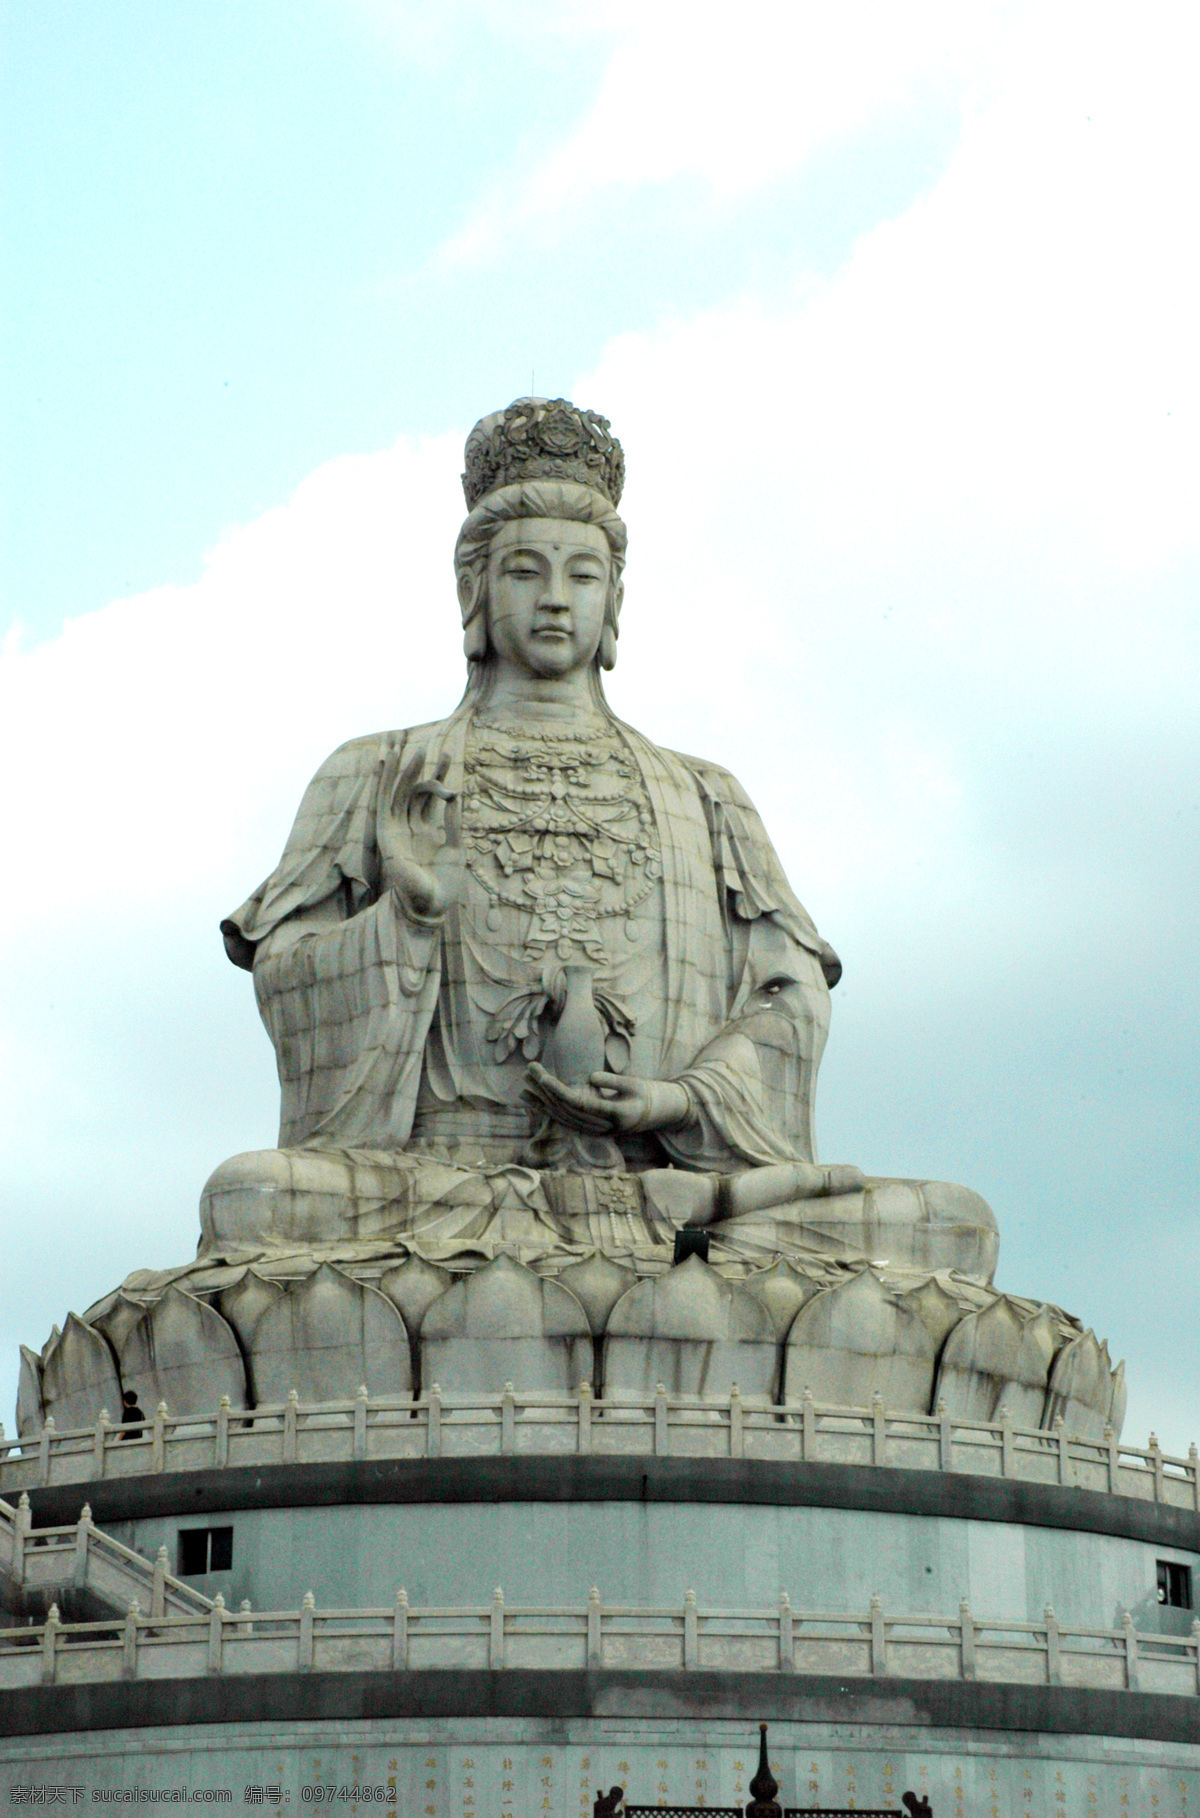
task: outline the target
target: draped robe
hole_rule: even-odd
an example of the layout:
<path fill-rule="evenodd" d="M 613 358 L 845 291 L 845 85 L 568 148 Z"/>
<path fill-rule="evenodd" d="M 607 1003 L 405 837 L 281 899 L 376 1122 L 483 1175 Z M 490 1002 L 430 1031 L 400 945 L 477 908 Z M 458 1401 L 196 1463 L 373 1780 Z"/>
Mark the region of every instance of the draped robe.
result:
<path fill-rule="evenodd" d="M 344 744 L 320 769 L 306 792 L 278 868 L 222 927 L 231 959 L 253 970 L 260 1012 L 276 1049 L 282 1092 L 280 1145 L 402 1152 L 412 1145 L 419 1106 L 456 1098 L 460 1131 L 488 1127 L 480 1096 L 506 1098 L 487 1084 L 486 1067 L 496 1059 L 481 1035 L 481 1012 L 463 983 L 471 959 L 460 812 L 464 770 L 475 708 L 467 701 L 445 722 Z M 660 749 L 609 715 L 608 724 L 636 763 L 657 831 L 662 866 L 658 951 L 642 1003 L 653 1007 L 630 1071 L 685 1084 L 692 1114 L 684 1127 L 620 1142 L 630 1168 L 673 1165 L 721 1173 L 782 1161 L 814 1159 L 814 1089 L 839 963 L 790 889 L 758 815 L 735 779 L 716 765 Z M 438 857 L 451 897 L 445 914 L 425 920 L 407 912 L 383 875 L 377 831 L 382 763 L 392 741 L 400 742 L 402 765 L 420 747 L 426 779 L 448 761 L 447 845 Z"/>

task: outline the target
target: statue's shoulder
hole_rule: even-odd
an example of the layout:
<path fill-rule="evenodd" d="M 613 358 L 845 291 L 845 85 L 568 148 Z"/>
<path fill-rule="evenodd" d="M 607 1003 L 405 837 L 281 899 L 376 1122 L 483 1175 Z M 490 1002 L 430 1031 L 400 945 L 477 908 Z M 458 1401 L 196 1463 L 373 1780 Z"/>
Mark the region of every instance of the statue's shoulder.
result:
<path fill-rule="evenodd" d="M 710 760 L 679 752 L 672 751 L 666 754 L 686 769 L 698 785 L 703 795 L 758 818 L 751 799 L 737 779 L 728 769 Z"/>
<path fill-rule="evenodd" d="M 324 779 L 357 779 L 370 770 L 390 743 L 403 747 L 415 741 L 427 741 L 439 735 L 445 722 L 432 722 L 415 728 L 381 730 L 375 733 L 356 737 L 337 747 L 321 765 L 315 775 L 314 782 Z"/>
<path fill-rule="evenodd" d="M 360 792 L 363 785 L 373 780 L 388 745 L 396 745 L 402 750 L 416 743 L 427 743 L 439 735 L 444 722 L 434 722 L 427 725 L 404 729 L 387 729 L 348 740 L 333 751 L 318 768 L 307 789 L 302 811 L 307 816 L 317 813 L 335 811 L 353 794 Z"/>

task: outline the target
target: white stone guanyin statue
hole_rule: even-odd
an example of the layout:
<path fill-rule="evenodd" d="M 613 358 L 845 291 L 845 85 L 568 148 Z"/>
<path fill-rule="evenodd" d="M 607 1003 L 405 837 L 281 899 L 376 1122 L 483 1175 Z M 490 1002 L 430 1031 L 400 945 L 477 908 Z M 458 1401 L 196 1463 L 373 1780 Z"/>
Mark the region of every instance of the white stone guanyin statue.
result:
<path fill-rule="evenodd" d="M 333 755 L 310 785 L 278 868 L 223 927 L 231 958 L 251 971 L 283 1084 L 280 1147 L 225 1161 L 202 1193 L 200 1254 L 179 1266 L 140 1269 L 21 1358 L 18 1431 L 90 1429 L 127 1394 L 180 1415 L 279 1405 L 293 1389 L 303 1404 L 425 1393 L 576 1395 L 589 1380 L 601 1406 L 668 1392 L 705 1401 L 795 1404 L 807 1388 L 819 1404 L 864 1407 L 877 1391 L 890 1409 L 1048 1426 L 1060 1416 L 1081 1434 L 1119 1429 L 1126 1390 L 1102 1343 L 1065 1311 L 995 1289 L 996 1220 L 977 1194 L 941 1183 L 874 1179 L 815 1159 L 813 1101 L 839 963 L 791 891 L 756 812 L 734 779 L 715 764 L 661 750 L 610 713 L 600 675 L 615 662 L 626 532 L 618 515 L 623 459 L 604 419 L 564 402 L 525 399 L 478 424 L 467 443 L 467 515 L 455 557 L 470 677 L 460 706 L 440 724 L 354 740 Z"/>
<path fill-rule="evenodd" d="M 600 677 L 615 664 L 627 533 L 618 512 L 624 459 L 605 419 L 560 400 L 523 399 L 477 424 L 466 445 L 466 517 L 455 556 L 469 677 L 462 701 L 444 722 L 352 740 L 325 762 L 307 791 L 279 866 L 222 928 L 231 959 L 253 972 L 258 1004 L 276 1051 L 282 1091 L 280 1148 L 232 1158 L 211 1177 L 201 1204 L 204 1254 L 396 1238 L 437 1259 L 601 1251 L 634 1264 L 669 1258 L 679 1225 L 706 1227 L 714 1260 L 753 1262 L 800 1250 L 992 1277 L 997 1247 L 995 1218 L 978 1194 L 940 1183 L 866 1180 L 857 1168 L 816 1163 L 813 1097 L 840 963 L 792 892 L 756 811 L 736 781 L 715 763 L 661 750 L 610 712 Z"/>

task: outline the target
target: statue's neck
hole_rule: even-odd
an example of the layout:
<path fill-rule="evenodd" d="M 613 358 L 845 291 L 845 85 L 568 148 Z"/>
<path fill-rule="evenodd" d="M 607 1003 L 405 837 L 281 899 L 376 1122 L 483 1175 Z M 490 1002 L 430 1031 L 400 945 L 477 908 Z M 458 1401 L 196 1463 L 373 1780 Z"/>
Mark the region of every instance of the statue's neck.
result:
<path fill-rule="evenodd" d="M 489 723 L 511 725 L 515 728 L 550 724 L 569 725 L 600 722 L 606 719 L 602 698 L 596 688 L 589 668 L 564 677 L 548 678 L 532 676 L 522 671 L 502 670 L 492 676 L 477 710 Z"/>

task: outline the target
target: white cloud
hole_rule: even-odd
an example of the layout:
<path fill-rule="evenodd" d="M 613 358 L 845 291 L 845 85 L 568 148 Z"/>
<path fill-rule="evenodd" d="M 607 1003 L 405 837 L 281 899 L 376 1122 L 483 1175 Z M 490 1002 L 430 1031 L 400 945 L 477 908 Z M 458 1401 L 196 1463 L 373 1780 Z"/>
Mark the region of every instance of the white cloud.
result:
<path fill-rule="evenodd" d="M 682 6 L 678 0 L 651 0 L 650 4 L 612 6 L 604 15 L 616 38 L 596 99 L 572 133 L 516 185 L 510 176 L 496 182 L 484 205 L 440 248 L 440 266 L 476 261 L 498 247 L 520 223 L 565 215 L 599 192 L 695 177 L 726 201 L 800 168 L 818 147 L 892 108 L 940 95 L 958 104 L 987 50 L 1004 41 L 1004 13 L 938 4 L 900 8 L 868 0 L 847 0 L 833 8 L 812 0 L 764 0 L 736 16 L 715 0 Z"/>

